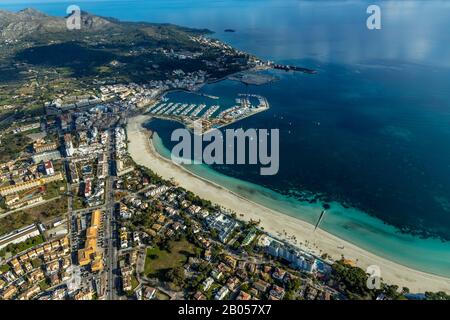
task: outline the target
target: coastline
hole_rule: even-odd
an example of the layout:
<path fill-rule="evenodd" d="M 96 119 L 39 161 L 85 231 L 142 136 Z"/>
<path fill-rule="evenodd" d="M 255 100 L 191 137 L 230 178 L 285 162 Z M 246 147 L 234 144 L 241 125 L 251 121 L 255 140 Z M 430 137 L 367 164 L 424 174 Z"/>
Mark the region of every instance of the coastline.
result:
<path fill-rule="evenodd" d="M 239 219 L 247 221 L 251 219 L 261 221 L 260 225 L 266 232 L 286 241 L 286 236 L 295 236 L 298 242 L 303 244 L 297 246 L 308 251 L 315 251 L 316 256 L 323 252 L 328 253 L 334 260 L 339 259 L 343 256 L 356 262 L 356 265 L 364 269 L 370 265 L 378 265 L 381 270 L 383 280 L 391 284 L 395 284 L 401 287 L 406 286 L 413 292 L 438 291 L 450 292 L 450 279 L 443 277 L 415 270 L 373 254 L 320 229 L 314 231 L 314 225 L 270 209 L 244 198 L 237 194 L 213 182 L 209 181 L 190 172 L 184 168 L 159 155 L 154 148 L 149 137 L 149 131 L 141 126 L 152 117 L 141 115 L 128 119 L 127 132 L 129 142 L 128 149 L 131 156 L 136 163 L 147 167 L 166 179 L 174 178 L 181 186 L 195 193 L 201 197 L 228 208 L 236 212 Z"/>

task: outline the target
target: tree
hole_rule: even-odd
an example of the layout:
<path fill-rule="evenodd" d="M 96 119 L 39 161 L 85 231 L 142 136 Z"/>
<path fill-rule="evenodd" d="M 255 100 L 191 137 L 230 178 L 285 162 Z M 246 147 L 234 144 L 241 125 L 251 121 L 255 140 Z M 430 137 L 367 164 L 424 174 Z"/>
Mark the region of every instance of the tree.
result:
<path fill-rule="evenodd" d="M 218 234 L 216 230 L 214 229 L 213 228 L 210 232 L 211 237 L 213 238 L 217 238 L 218 236 Z"/>
<path fill-rule="evenodd" d="M 175 285 L 182 286 L 185 280 L 185 276 L 184 269 L 183 267 L 177 267 L 173 269 L 171 269 L 169 270 L 166 275 L 167 280 L 174 283 Z"/>
<path fill-rule="evenodd" d="M 170 253 L 171 251 L 171 246 L 170 242 L 166 239 L 164 239 L 159 245 L 161 250 L 164 250 Z"/>
<path fill-rule="evenodd" d="M 286 283 L 286 289 L 290 291 L 298 291 L 300 288 L 301 284 L 301 280 L 299 278 L 296 278 L 292 279 Z"/>
<path fill-rule="evenodd" d="M 449 295 L 442 291 L 440 291 L 435 293 L 431 292 L 425 292 L 425 299 L 428 300 L 450 300 L 450 295 Z"/>
<path fill-rule="evenodd" d="M 351 266 L 347 264 L 342 260 L 336 262 L 332 265 L 333 275 L 334 279 L 341 285 L 344 287 L 346 293 L 350 298 L 359 299 L 372 299 L 375 293 L 368 289 L 366 285 L 367 279 L 368 277 L 364 270 L 360 268 Z"/>
<path fill-rule="evenodd" d="M 195 257 L 200 258 L 202 253 L 202 252 L 201 248 L 197 247 L 194 248 L 194 253 Z"/>

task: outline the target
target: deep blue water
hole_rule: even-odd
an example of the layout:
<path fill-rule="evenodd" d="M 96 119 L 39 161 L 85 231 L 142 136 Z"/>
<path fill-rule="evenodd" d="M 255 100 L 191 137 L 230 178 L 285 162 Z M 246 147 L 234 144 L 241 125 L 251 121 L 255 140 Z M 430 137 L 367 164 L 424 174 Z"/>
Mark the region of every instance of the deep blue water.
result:
<path fill-rule="evenodd" d="M 230 106 L 239 92 L 254 92 L 268 97 L 272 105 L 270 110 L 234 124 L 227 128 L 280 128 L 280 172 L 275 176 L 259 176 L 259 166 L 213 166 L 220 172 L 265 186 L 284 194 L 288 193 L 300 199 L 311 199 L 320 192 L 322 202 L 336 200 L 362 209 L 400 227 L 409 226 L 448 235 L 450 223 L 450 212 L 446 212 L 445 201 L 449 194 L 449 168 L 450 150 L 446 148 L 442 137 L 449 139 L 449 113 L 443 107 L 449 104 L 450 100 L 431 102 L 424 97 L 447 90 L 437 85 L 433 88 L 416 88 L 414 94 L 398 89 L 398 71 L 384 70 L 381 80 L 379 70 L 361 67 L 356 68 L 327 64 L 321 66 L 319 75 L 274 73 L 282 80 L 268 85 L 248 88 L 240 83 L 227 81 L 205 87 L 204 92 L 228 98 L 219 103 Z M 402 86 L 421 81 L 421 77 L 431 71 L 427 68 L 415 66 L 403 71 L 406 79 Z M 171 131 L 156 127 L 166 145 L 171 147 L 170 136 Z M 448 74 L 434 68 L 433 81 L 440 79 L 440 83 L 446 83 Z M 183 94 L 173 94 L 173 100 L 192 102 Z"/>
<path fill-rule="evenodd" d="M 281 129 L 280 170 L 276 177 L 260 177 L 258 167 L 236 166 L 214 166 L 218 172 L 266 187 L 290 198 L 314 201 L 311 205 L 320 205 L 326 202 L 337 202 L 359 209 L 399 229 L 450 239 L 450 32 L 450 3 L 445 1 L 312 1 L 276 0 L 194 0 L 120 1 L 78 2 L 82 9 L 100 15 L 135 21 L 167 22 L 193 27 L 208 28 L 216 32 L 215 36 L 239 48 L 268 59 L 318 69 L 318 75 L 275 72 L 281 81 L 258 87 L 227 81 L 207 86 L 202 91 L 222 97 L 221 104 L 231 103 L 237 93 L 244 92 L 260 93 L 269 99 L 271 109 L 235 124 L 231 127 Z M 414 256 L 400 257 L 406 247 L 391 248 L 394 242 L 386 242 L 386 255 L 395 260 L 395 250 L 400 262 L 425 270 L 448 275 L 450 263 L 448 243 L 442 245 L 415 242 L 410 239 L 410 248 L 422 246 L 422 261 L 415 264 Z M 338 227 L 330 225 L 338 216 L 325 217 L 324 226 L 327 230 L 370 249 L 375 237 L 353 236 L 357 227 L 370 235 L 371 224 L 367 223 L 362 227 L 349 220 Z M 370 31 L 365 26 L 367 4 L 378 3 L 382 9 L 382 30 Z M 68 2 L 33 3 L 33 7 L 55 15 L 64 15 Z M 174 124 L 157 122 L 150 125 L 158 131 L 165 146 L 170 147 L 169 137 Z M 30 6 L 30 1 L 10 3 L 6 1 L 0 8 L 15 10 Z M 186 101 L 197 98 L 175 93 L 171 98 Z M 383 255 L 383 248 L 373 246 L 374 251 Z M 439 251 L 443 260 L 435 261 L 435 256 Z M 227 28 L 236 29 L 235 33 L 222 32 Z M 385 231 L 377 224 L 377 235 Z M 440 249 L 427 252 L 426 246 Z"/>

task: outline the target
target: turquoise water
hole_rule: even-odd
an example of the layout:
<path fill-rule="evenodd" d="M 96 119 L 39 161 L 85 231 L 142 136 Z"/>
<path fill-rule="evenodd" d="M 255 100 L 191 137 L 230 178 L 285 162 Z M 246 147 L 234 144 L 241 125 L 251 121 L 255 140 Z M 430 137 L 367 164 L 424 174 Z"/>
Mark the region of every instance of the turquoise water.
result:
<path fill-rule="evenodd" d="M 421 239 L 410 234 L 399 233 L 397 228 L 386 224 L 381 220 L 354 208 L 345 208 L 337 202 L 329 202 L 331 206 L 321 224 L 321 228 L 339 237 L 357 245 L 376 254 L 401 264 L 426 272 L 450 277 L 450 261 L 449 257 L 450 247 L 449 242 L 443 242 L 435 238 Z M 199 176 L 212 181 L 250 200 L 272 209 L 294 217 L 299 218 L 312 224 L 316 223 L 323 208 L 320 203 L 308 204 L 300 202 L 294 198 L 282 195 L 267 188 L 222 174 L 206 165 L 184 165 L 185 168 Z M 171 152 L 164 144 L 163 140 L 156 134 L 153 139 L 156 150 L 163 156 L 170 159 Z M 156 120 L 149 123 L 148 127 L 152 129 L 156 128 L 160 129 L 168 126 L 172 129 L 181 126 L 165 121 Z"/>
<path fill-rule="evenodd" d="M 239 122 L 230 127 L 281 129 L 280 172 L 276 177 L 261 177 L 257 166 L 196 166 L 189 169 L 261 204 L 312 223 L 316 220 L 325 203 L 332 205 L 321 225 L 323 229 L 382 256 L 423 271 L 450 276 L 450 243 L 434 237 L 450 240 L 450 48 L 449 21 L 450 3 L 445 1 L 317 1 L 272 0 L 186 1 L 177 0 L 119 1 L 79 2 L 82 9 L 101 15 L 136 21 L 167 22 L 217 31 L 215 36 L 239 48 L 268 59 L 318 69 L 318 75 L 310 75 L 274 72 L 281 79 L 273 84 L 256 87 L 243 85 L 237 82 L 227 81 L 206 86 L 202 91 L 221 97 L 220 104 L 232 103 L 237 93 L 258 93 L 267 97 L 271 105 L 270 110 Z M 379 3 L 382 9 L 383 27 L 381 31 L 368 31 L 365 27 L 367 3 Z M 157 121 L 149 125 L 156 128 L 162 140 L 155 141 L 159 151 L 164 153 L 171 146 L 170 133 L 177 124 Z M 32 6 L 54 15 L 64 15 L 69 1 L 48 3 L 38 2 Z M 16 10 L 29 6 L 30 1 L 7 1 L 0 4 L 0 8 Z M 184 101 L 196 101 L 202 98 L 176 93 L 170 99 Z M 222 32 L 227 28 L 236 29 L 235 33 Z"/>

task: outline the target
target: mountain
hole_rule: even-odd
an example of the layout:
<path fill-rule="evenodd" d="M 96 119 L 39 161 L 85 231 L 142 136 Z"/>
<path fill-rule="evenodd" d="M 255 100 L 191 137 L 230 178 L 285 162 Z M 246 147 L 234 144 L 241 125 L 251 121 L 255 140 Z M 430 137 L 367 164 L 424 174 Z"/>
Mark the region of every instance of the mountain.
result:
<path fill-rule="evenodd" d="M 40 35 L 56 33 L 64 33 L 69 31 L 66 25 L 66 19 L 61 17 L 53 17 L 32 8 L 27 8 L 16 13 L 0 10 L 0 40 L 5 41 L 17 41 L 32 35 Z M 110 29 L 116 29 L 120 27 L 120 22 L 113 22 L 107 19 L 103 18 L 85 12 L 81 12 L 81 30 L 76 30 L 84 33 L 88 32 L 99 31 Z"/>

